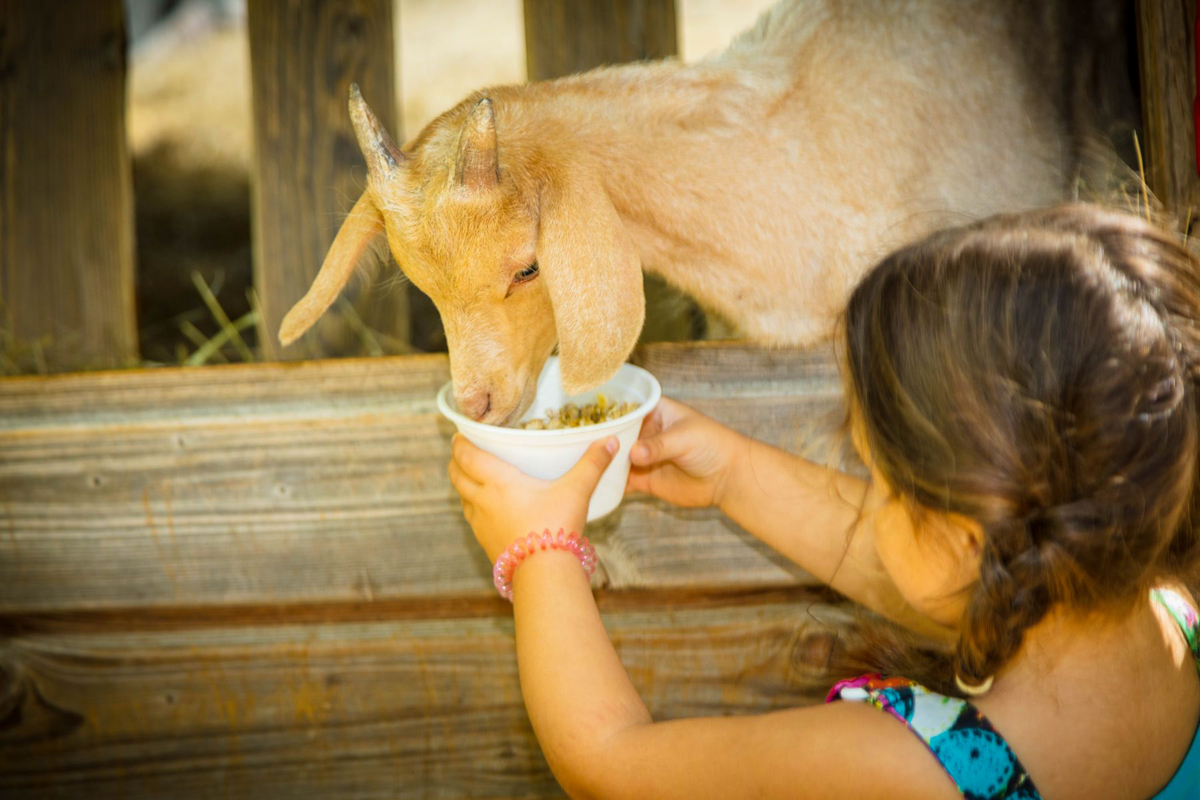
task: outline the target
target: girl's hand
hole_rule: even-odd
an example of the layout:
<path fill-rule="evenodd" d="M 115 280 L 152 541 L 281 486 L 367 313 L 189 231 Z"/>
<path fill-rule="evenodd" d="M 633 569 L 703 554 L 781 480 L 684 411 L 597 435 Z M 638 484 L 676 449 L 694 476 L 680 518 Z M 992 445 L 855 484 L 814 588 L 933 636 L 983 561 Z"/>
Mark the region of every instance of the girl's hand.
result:
<path fill-rule="evenodd" d="M 663 397 L 657 407 L 644 420 L 638 441 L 631 450 L 632 466 L 625 492 L 645 492 L 678 506 L 689 507 L 705 507 L 722 503 L 722 488 L 739 455 L 749 447 L 749 439 L 682 403 Z"/>
<path fill-rule="evenodd" d="M 617 448 L 616 436 L 594 442 L 569 472 L 553 482 L 530 477 L 515 467 L 472 444 L 459 433 L 452 439 L 452 459 L 449 466 L 449 478 L 461 497 L 464 514 L 478 541 L 493 562 L 505 548 L 518 538 L 533 532 L 539 533 L 548 528 L 552 533 L 561 528 L 568 532 L 583 532 L 590 498 L 601 476 L 612 460 Z"/>

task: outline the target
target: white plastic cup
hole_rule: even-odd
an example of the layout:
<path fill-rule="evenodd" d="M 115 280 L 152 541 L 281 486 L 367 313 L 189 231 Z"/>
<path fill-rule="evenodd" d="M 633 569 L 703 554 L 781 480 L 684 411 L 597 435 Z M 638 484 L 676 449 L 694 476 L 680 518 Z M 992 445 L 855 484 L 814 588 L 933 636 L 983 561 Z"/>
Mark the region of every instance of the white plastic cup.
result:
<path fill-rule="evenodd" d="M 630 449 L 638 437 L 643 419 L 658 403 L 661 397 L 661 385 L 647 370 L 625 363 L 611 380 L 591 392 L 570 397 L 563 389 L 558 356 L 552 356 L 547 361 L 538 379 L 536 399 L 520 422 L 544 416 L 547 411 L 560 408 L 567 403 L 582 405 L 595 402 L 597 395 L 603 394 L 609 402 L 638 402 L 637 409 L 616 419 L 594 425 L 550 430 L 528 430 L 502 427 L 478 422 L 459 413 L 454 403 L 452 385 L 448 381 L 437 394 L 437 408 L 473 444 L 515 466 L 528 475 L 547 480 L 558 479 L 577 463 L 591 443 L 614 435 L 618 437 L 619 448 L 611 464 L 607 467 L 590 499 L 587 517 L 589 522 L 608 514 L 620 504 L 630 468 Z"/>

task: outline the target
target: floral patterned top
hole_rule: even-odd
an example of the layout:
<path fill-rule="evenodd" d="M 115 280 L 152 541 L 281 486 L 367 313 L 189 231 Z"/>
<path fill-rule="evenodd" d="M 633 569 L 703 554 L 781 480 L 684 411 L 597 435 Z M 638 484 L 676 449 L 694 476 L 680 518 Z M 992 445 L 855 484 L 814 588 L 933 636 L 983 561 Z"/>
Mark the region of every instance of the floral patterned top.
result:
<path fill-rule="evenodd" d="M 825 702 L 838 700 L 867 702 L 901 721 L 922 740 L 952 779 L 966 800 L 1041 800 L 1041 796 L 1026 770 L 1008 744 L 976 707 L 967 701 L 938 694 L 911 680 L 870 674 L 839 682 L 831 690 Z M 1150 596 L 1166 609 L 1181 628 L 1200 670 L 1200 618 L 1187 601 L 1173 590 L 1157 589 Z M 1200 734 L 1199 730 L 1185 760 L 1168 785 L 1154 797 L 1163 800 L 1200 796 Z"/>

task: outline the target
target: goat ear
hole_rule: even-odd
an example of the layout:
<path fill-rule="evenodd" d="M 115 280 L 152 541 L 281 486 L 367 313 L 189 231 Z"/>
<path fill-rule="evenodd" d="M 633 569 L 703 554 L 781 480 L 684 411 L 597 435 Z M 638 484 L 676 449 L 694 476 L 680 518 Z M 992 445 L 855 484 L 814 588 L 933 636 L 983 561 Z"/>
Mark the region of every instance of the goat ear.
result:
<path fill-rule="evenodd" d="M 458 184 L 474 191 L 494 187 L 498 181 L 498 162 L 496 129 L 492 100 L 483 97 L 473 108 L 462 128 L 455 166 L 455 173 Z"/>
<path fill-rule="evenodd" d="M 352 125 L 360 148 L 367 163 L 369 174 L 379 183 L 385 182 L 392 178 L 407 159 L 362 97 L 357 83 L 351 85 L 351 93 L 349 106 Z"/>
<path fill-rule="evenodd" d="M 590 390 L 610 379 L 632 350 L 643 326 L 645 305 L 640 261 L 609 197 L 598 180 L 574 179 L 565 187 L 548 188 L 543 191 L 537 250 L 538 263 L 553 306 L 565 392 L 575 394 Z"/>
<path fill-rule="evenodd" d="M 307 331 L 328 308 L 343 289 L 363 253 L 374 238 L 384 233 L 384 223 L 368 189 L 361 196 L 342 225 L 326 256 L 319 272 L 304 297 L 292 307 L 281 323 L 279 338 L 283 345 L 289 345 Z"/>

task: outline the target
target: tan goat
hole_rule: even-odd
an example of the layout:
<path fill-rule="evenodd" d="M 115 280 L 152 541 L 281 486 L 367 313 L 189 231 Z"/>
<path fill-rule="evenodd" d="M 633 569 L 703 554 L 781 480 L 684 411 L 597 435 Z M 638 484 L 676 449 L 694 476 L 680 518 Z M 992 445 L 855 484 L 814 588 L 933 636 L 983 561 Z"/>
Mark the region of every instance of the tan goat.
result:
<path fill-rule="evenodd" d="M 481 90 L 437 118 L 403 149 L 395 145 L 354 88 L 349 107 L 369 171 L 369 185 L 341 229 L 309 293 L 288 313 L 279 335 L 286 345 L 302 334 L 336 298 L 370 239 L 382 233 L 408 279 L 435 302 L 445 327 L 457 402 L 466 414 L 497 424 L 514 421 L 531 403 L 539 370 L 557 343 L 568 391 L 583 391 L 606 380 L 628 356 L 643 324 L 642 268 L 658 273 L 731 321 L 746 337 L 766 343 L 805 344 L 827 336 L 851 286 L 872 261 L 901 242 L 950 221 L 1052 202 L 1061 196 L 1066 155 L 1064 113 L 1040 87 L 1056 84 L 1028 63 L 1008 3 L 984 0 L 784 0 L 720 54 L 689 66 L 672 61 L 607 68 L 554 81 Z"/>

